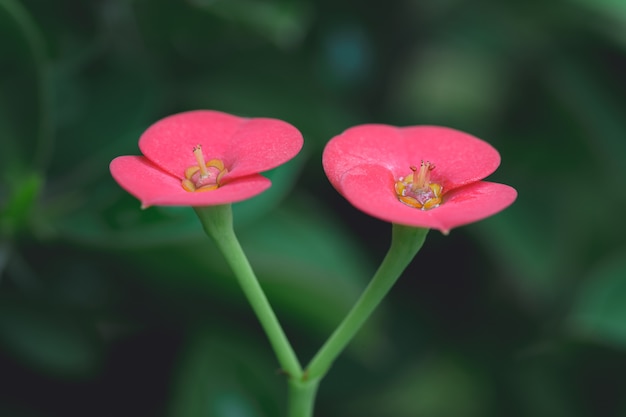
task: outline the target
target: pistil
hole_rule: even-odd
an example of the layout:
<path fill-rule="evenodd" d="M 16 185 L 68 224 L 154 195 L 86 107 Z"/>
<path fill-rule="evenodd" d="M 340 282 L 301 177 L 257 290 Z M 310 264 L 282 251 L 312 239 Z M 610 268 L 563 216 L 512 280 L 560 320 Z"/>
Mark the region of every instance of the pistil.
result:
<path fill-rule="evenodd" d="M 201 145 L 198 145 L 193 148 L 193 153 L 198 165 L 193 165 L 186 168 L 182 182 L 182 186 L 186 191 L 193 192 L 208 191 L 216 189 L 221 185 L 221 179 L 229 171 L 225 167 L 221 159 L 213 159 L 206 162 L 203 154 Z"/>
<path fill-rule="evenodd" d="M 202 153 L 202 148 L 200 144 L 198 144 L 193 148 L 193 152 L 199 167 L 200 173 L 200 177 L 202 178 L 206 178 L 209 174 L 207 169 L 204 157 Z"/>

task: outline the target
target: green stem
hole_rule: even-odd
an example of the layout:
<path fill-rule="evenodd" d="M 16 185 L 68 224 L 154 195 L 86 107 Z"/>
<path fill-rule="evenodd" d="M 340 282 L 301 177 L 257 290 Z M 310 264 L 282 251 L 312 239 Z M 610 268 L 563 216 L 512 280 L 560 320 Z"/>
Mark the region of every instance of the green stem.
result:
<path fill-rule="evenodd" d="M 312 417 L 316 395 L 319 384 L 319 380 L 311 381 L 302 381 L 293 379 L 289 381 L 289 404 L 288 417 Z"/>
<path fill-rule="evenodd" d="M 300 379 L 302 375 L 302 368 L 273 311 L 241 247 L 233 229 L 232 212 L 230 205 L 220 205 L 222 206 L 194 207 L 206 233 L 213 239 L 231 268 L 243 291 L 266 333 L 282 369 L 293 379 Z"/>
<path fill-rule="evenodd" d="M 314 357 L 305 371 L 304 378 L 312 380 L 319 380 L 325 375 L 334 361 L 345 348 L 389 291 L 422 246 L 429 229 L 415 228 L 394 224 L 393 227 L 391 247 L 372 280 L 352 309 Z"/>

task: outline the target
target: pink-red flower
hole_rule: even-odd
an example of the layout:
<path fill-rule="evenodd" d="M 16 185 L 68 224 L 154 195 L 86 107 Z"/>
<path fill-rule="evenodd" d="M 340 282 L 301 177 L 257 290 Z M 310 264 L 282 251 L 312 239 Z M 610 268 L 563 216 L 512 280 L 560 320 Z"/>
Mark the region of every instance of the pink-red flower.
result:
<path fill-rule="evenodd" d="M 511 186 L 481 180 L 496 170 L 500 163 L 500 155 L 491 145 L 471 135 L 447 127 L 425 126 L 399 127 L 372 124 L 353 127 L 330 140 L 323 153 L 323 166 L 332 185 L 356 208 L 374 217 L 397 224 L 417 227 L 438 229 L 444 233 L 455 227 L 477 221 L 497 213 L 508 206 L 516 199 L 517 193 Z"/>
<path fill-rule="evenodd" d="M 302 134 L 293 126 L 280 120 L 265 118 L 244 118 L 216 111 L 206 110 L 197 110 L 172 115 L 157 122 L 148 128 L 139 138 L 139 147 L 144 156 L 119 156 L 109 164 L 112 175 L 122 188 L 139 199 L 144 207 L 155 205 L 194 206 L 206 206 L 226 204 L 248 199 L 266 190 L 271 184 L 270 180 L 258 174 L 285 163 L 296 155 L 303 146 Z"/>

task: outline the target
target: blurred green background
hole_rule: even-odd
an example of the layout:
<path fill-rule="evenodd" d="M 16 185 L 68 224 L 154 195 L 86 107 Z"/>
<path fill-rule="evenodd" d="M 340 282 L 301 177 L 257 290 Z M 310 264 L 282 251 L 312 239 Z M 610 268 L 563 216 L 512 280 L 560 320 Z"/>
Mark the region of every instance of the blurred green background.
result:
<path fill-rule="evenodd" d="M 191 208 L 151 208 L 145 211 L 111 179 L 107 164 L 117 155 L 138 154 L 137 140 L 142 131 L 159 118 L 180 111 L 207 107 L 244 116 L 279 117 L 303 131 L 306 148 L 295 160 L 267 174 L 275 184 L 266 194 L 235 206 L 236 226 L 241 240 L 302 361 L 306 363 L 354 301 L 388 248 L 390 226 L 356 211 L 331 188 L 321 169 L 321 151 L 330 138 L 354 124 L 377 122 L 400 125 L 441 124 L 469 132 L 490 142 L 501 152 L 503 164 L 491 179 L 517 187 L 520 198 L 511 208 L 488 220 L 455 230 L 447 237 L 432 231 L 424 247 L 375 316 L 334 367 L 320 388 L 316 417 L 626 416 L 626 187 L 626 2 L 619 0 L 500 1 L 496 0 L 353 1 L 309 0 L 57 0 L 0 0 L 0 417 L 86 416 L 253 417 L 285 415 L 286 386 L 265 338 L 223 260 L 202 232 Z"/>

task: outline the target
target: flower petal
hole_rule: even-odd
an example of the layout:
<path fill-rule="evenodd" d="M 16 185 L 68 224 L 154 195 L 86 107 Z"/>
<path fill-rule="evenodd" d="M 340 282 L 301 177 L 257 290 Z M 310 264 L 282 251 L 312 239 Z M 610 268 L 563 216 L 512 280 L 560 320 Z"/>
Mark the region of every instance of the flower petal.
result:
<path fill-rule="evenodd" d="M 202 145 L 205 160 L 221 159 L 230 171 L 223 179 L 241 177 L 269 170 L 293 158 L 303 146 L 302 134 L 292 125 L 277 119 L 259 118 L 250 119 L 210 110 L 197 110 L 172 115 L 160 120 L 149 127 L 140 137 L 139 146 L 143 154 L 154 163 L 175 177 L 182 178 L 187 167 L 197 164 L 192 151 L 197 144 Z"/>
<path fill-rule="evenodd" d="M 325 147 L 322 160 L 325 172 L 332 184 L 338 189 L 343 174 L 360 165 L 380 165 L 393 172 L 398 165 L 403 165 L 397 160 L 406 161 L 399 147 L 403 142 L 400 129 L 392 126 L 371 124 L 353 127 L 332 138 Z M 406 168 L 413 164 L 411 162 Z"/>
<path fill-rule="evenodd" d="M 162 170 L 148 159 L 141 156 L 122 156 L 114 159 L 110 165 L 111 174 L 121 187 L 140 200 L 144 208 L 153 205 L 188 206 L 205 206 L 226 204 L 241 201 L 252 197 L 265 191 L 271 184 L 270 180 L 258 174 L 254 174 L 240 178 L 234 179 L 215 190 L 203 192 L 188 192 L 183 189 L 179 178 Z"/>
<path fill-rule="evenodd" d="M 240 176 L 266 171 L 282 164 L 296 156 L 303 146 L 303 138 L 301 133 L 293 126 L 281 120 L 266 118 L 247 119 L 232 136 L 226 159 L 232 162 L 225 178 Z"/>
<path fill-rule="evenodd" d="M 399 201 L 394 189 L 394 176 L 389 170 L 378 165 L 360 165 L 341 176 L 337 189 L 350 203 L 360 210 L 374 217 L 390 222 L 409 226 L 438 229 L 444 233 L 448 233 L 450 229 L 486 218 L 502 210 L 508 206 L 515 200 L 517 193 L 513 188 L 506 185 L 482 181 L 473 183 L 457 189 L 446 195 L 442 204 L 438 207 L 428 210 L 421 210 L 410 207 Z"/>
<path fill-rule="evenodd" d="M 166 117 L 152 124 L 141 136 L 139 140 L 139 147 L 142 153 L 154 163 L 172 175 L 182 179 L 186 168 L 197 163 L 191 150 L 197 145 L 201 143 L 205 155 L 212 155 L 206 160 L 215 159 L 224 159 L 230 144 L 230 138 L 239 127 L 247 119 L 216 111 L 200 110 L 181 113 Z"/>
<path fill-rule="evenodd" d="M 466 133 L 446 127 L 430 126 L 394 127 L 395 126 L 370 124 L 353 127 L 332 139 L 326 146 L 323 157 L 323 164 L 331 183 L 336 184 L 342 174 L 359 165 L 366 164 L 380 165 L 391 171 L 395 179 L 410 173 L 410 166 L 417 166 L 422 161 L 429 161 L 437 167 L 431 174 L 432 181 L 443 185 L 444 194 L 456 188 L 482 179 L 495 171 L 500 162 L 499 153 L 488 143 Z"/>

